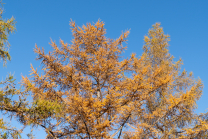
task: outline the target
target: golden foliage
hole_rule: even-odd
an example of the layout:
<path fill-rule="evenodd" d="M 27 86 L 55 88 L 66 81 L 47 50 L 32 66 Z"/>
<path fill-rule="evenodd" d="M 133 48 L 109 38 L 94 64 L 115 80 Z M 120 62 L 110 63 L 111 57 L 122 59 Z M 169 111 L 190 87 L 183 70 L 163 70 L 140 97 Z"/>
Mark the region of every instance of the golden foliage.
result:
<path fill-rule="evenodd" d="M 0 12 L 0 57 L 3 61 L 5 65 L 6 61 L 6 60 L 10 60 L 11 58 L 9 54 L 8 49 L 10 45 L 7 40 L 8 40 L 8 35 L 13 32 L 14 32 L 15 28 L 15 22 L 13 17 L 9 19 L 3 19 L 2 14 L 3 14 L 3 10 L 2 1 L 0 0 L 0 7 L 1 5 Z"/>
<path fill-rule="evenodd" d="M 47 138 L 122 138 L 184 138 L 205 137 L 207 134 L 207 120 L 193 113 L 196 106 L 196 102 L 201 96 L 203 86 L 200 79 L 195 80 L 191 74 L 188 76 L 185 70 L 181 72 L 182 59 L 174 63 L 173 58 L 169 53 L 168 48 L 169 36 L 164 34 L 163 30 L 157 22 L 149 31 L 148 35 L 144 37 L 144 44 L 143 48 L 144 52 L 139 59 L 134 53 L 129 58 L 121 60 L 121 54 L 126 48 L 123 44 L 127 39 L 129 31 L 123 32 L 118 39 L 114 40 L 105 37 L 106 31 L 104 27 L 104 23 L 98 20 L 94 25 L 90 24 L 79 27 L 72 21 L 70 22 L 73 38 L 71 44 L 67 44 L 61 39 L 59 47 L 52 39 L 50 43 L 54 51 L 45 54 L 44 49 L 41 49 L 36 46 L 34 50 L 38 55 L 37 60 L 41 60 L 43 74 L 40 75 L 36 69 L 31 66 L 31 78 L 23 77 L 22 82 L 27 93 L 31 94 L 33 98 L 33 105 L 27 111 L 25 115 L 25 124 L 30 124 L 42 126 L 47 133 Z"/>

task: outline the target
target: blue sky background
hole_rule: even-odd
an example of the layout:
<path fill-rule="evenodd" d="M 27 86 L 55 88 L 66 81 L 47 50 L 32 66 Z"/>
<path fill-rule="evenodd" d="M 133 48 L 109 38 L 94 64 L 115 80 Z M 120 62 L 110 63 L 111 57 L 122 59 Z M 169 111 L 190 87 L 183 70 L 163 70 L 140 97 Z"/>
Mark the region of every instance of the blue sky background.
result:
<path fill-rule="evenodd" d="M 70 43 L 72 38 L 69 23 L 70 19 L 74 20 L 79 26 L 88 23 L 92 23 L 100 19 L 105 22 L 105 27 L 107 30 L 107 37 L 115 39 L 125 30 L 130 29 L 130 34 L 128 40 L 128 49 L 124 54 L 125 58 L 134 52 L 139 56 L 142 54 L 143 38 L 147 33 L 151 26 L 159 21 L 164 29 L 165 34 L 169 34 L 171 39 L 169 48 L 170 52 L 175 58 L 175 61 L 182 57 L 184 64 L 182 69 L 186 69 L 188 72 L 193 71 L 195 78 L 201 78 L 204 84 L 204 88 L 202 97 L 198 102 L 198 106 L 197 113 L 204 112 L 208 107 L 208 41 L 208 0 L 124 0 L 3 0 L 5 4 L 3 18 L 9 18 L 13 15 L 17 22 L 16 26 L 17 32 L 9 36 L 9 41 L 11 45 L 10 53 L 12 57 L 12 61 L 7 63 L 7 67 L 2 68 L 3 62 L 0 66 L 0 79 L 5 78 L 8 73 L 12 73 L 19 83 L 21 79 L 21 75 L 29 76 L 30 66 L 31 62 L 37 69 L 40 65 L 40 61 L 35 61 L 36 55 L 33 51 L 36 43 L 39 47 L 43 47 L 47 51 L 52 50 L 49 44 L 50 38 L 58 43 L 60 38 L 66 42 Z M 40 139 L 45 138 L 45 135 L 41 128 L 35 131 L 36 137 Z"/>

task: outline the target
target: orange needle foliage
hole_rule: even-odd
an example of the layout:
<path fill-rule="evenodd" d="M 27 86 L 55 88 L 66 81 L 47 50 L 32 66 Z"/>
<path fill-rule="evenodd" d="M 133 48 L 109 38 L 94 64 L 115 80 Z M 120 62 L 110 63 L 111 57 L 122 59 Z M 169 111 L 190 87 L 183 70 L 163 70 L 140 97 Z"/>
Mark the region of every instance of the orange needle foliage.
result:
<path fill-rule="evenodd" d="M 208 124 L 204 114 L 199 116 L 194 113 L 196 106 L 196 102 L 201 96 L 203 86 L 200 79 L 195 80 L 191 74 L 187 74 L 185 70 L 181 72 L 181 60 L 174 62 L 172 57 L 168 51 L 168 46 L 169 36 L 164 34 L 163 30 L 158 23 L 154 25 L 147 35 L 144 39 L 143 53 L 141 57 L 136 57 L 136 54 L 132 54 L 129 58 L 121 60 L 121 54 L 126 48 L 123 44 L 127 39 L 129 31 L 124 32 L 118 39 L 114 40 L 105 37 L 106 32 L 103 22 L 99 21 L 93 25 L 89 24 L 78 27 L 72 20 L 70 23 L 73 36 L 72 44 L 68 44 L 61 40 L 59 47 L 55 42 L 51 41 L 52 51 L 47 54 L 41 49 L 36 46 L 35 51 L 38 55 L 37 59 L 41 61 L 43 67 L 40 75 L 32 66 L 31 78 L 23 77 L 23 83 L 27 92 L 32 94 L 33 99 L 33 103 L 25 115 L 25 124 L 30 124 L 42 126 L 45 130 L 47 134 L 47 138 L 130 138 L 140 139 L 149 138 L 155 139 L 182 138 L 204 138 L 207 136 Z"/>

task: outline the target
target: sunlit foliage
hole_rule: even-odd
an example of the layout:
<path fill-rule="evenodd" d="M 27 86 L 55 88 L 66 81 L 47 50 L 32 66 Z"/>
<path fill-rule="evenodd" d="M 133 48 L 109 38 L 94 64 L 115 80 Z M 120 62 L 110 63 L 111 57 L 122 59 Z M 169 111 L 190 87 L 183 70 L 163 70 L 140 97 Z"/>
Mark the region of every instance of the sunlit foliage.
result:
<path fill-rule="evenodd" d="M 47 134 L 47 138 L 131 138 L 140 139 L 151 138 L 165 139 L 172 138 L 207 138 L 208 125 L 206 115 L 198 115 L 193 112 L 197 107 L 196 102 L 201 97 L 203 85 L 200 79 L 194 79 L 191 73 L 181 70 L 182 60 L 177 61 L 173 61 L 173 56 L 169 54 L 169 36 L 164 34 L 163 30 L 157 22 L 144 38 L 143 54 L 139 57 L 133 53 L 129 58 L 125 59 L 121 57 L 124 51 L 129 31 L 123 32 L 117 40 L 110 39 L 105 36 L 106 32 L 103 22 L 99 21 L 94 24 L 89 24 L 78 27 L 72 20 L 70 23 L 73 37 L 71 44 L 65 43 L 62 39 L 59 46 L 51 40 L 52 51 L 47 54 L 41 49 L 36 46 L 34 50 L 38 55 L 37 60 L 41 60 L 42 66 L 41 75 L 31 64 L 31 78 L 23 77 L 22 82 L 25 88 L 25 93 L 31 94 L 33 99 L 32 104 L 23 117 L 24 125 L 30 124 L 34 126 L 40 126 L 44 128 Z"/>
<path fill-rule="evenodd" d="M 9 45 L 8 40 L 8 35 L 13 32 L 14 32 L 15 28 L 15 22 L 13 17 L 9 19 L 5 19 L 3 18 L 3 14 L 4 10 L 3 9 L 3 4 L 1 0 L 0 3 L 0 61 L 3 61 L 5 67 L 6 62 L 11 59 L 11 58 L 8 52 Z M 6 79 L 5 81 L 0 81 L 0 109 L 1 113 L 5 108 L 4 109 L 4 104 L 8 104 L 10 100 L 9 97 L 15 94 L 14 84 L 14 80 L 12 75 L 9 75 Z M 3 119 L 3 118 L 1 114 L 0 121 L 0 138 L 4 138 L 2 139 L 9 138 L 15 138 L 20 137 L 20 133 L 15 127 L 11 125 L 12 124 L 6 121 L 8 120 Z M 7 111 L 6 111 L 2 112 L 6 115 Z M 4 116 L 5 118 L 6 116 L 4 114 Z M 7 116 L 9 116 L 8 114 Z"/>
<path fill-rule="evenodd" d="M 3 11 L 4 13 L 2 1 L 0 1 L 0 7 L 1 5 L 0 10 L 0 55 L 1 61 L 2 59 L 5 64 L 6 60 L 10 60 L 11 58 L 8 52 L 8 49 L 10 45 L 7 40 L 8 40 L 8 36 L 10 32 L 11 33 L 14 32 L 15 28 L 15 22 L 13 17 L 9 19 L 3 19 L 3 15 L 2 17 Z"/>

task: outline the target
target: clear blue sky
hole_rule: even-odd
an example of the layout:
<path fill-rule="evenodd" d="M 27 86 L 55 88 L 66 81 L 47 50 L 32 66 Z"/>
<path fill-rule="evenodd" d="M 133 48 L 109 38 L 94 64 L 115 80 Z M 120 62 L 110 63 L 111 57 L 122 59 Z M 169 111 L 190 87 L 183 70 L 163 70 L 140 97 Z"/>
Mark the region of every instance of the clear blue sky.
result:
<path fill-rule="evenodd" d="M 182 57 L 184 64 L 183 66 L 188 72 L 193 71 L 195 78 L 201 78 L 204 84 L 204 88 L 202 97 L 198 102 L 198 106 L 197 113 L 204 112 L 208 107 L 208 23 L 208 0 L 122 0 L 3 0 L 5 12 L 3 15 L 4 18 L 9 18 L 13 15 L 17 22 L 16 26 L 17 30 L 16 33 L 9 36 L 9 41 L 11 45 L 10 53 L 12 57 L 12 61 L 8 63 L 6 68 L 0 67 L 0 78 L 5 78 L 8 73 L 13 73 L 18 82 L 21 80 L 21 75 L 29 76 L 30 67 L 30 63 L 32 63 L 34 67 L 39 67 L 41 61 L 35 61 L 36 55 L 33 50 L 36 43 L 39 47 L 44 47 L 47 51 L 51 49 L 49 44 L 50 38 L 54 40 L 58 43 L 60 38 L 70 43 L 71 39 L 71 32 L 69 24 L 70 19 L 74 20 L 80 26 L 87 23 L 92 23 L 100 19 L 105 22 L 105 27 L 107 30 L 107 37 L 115 39 L 125 30 L 130 29 L 130 34 L 128 40 L 128 48 L 124 55 L 127 57 L 133 52 L 137 53 L 137 55 L 142 55 L 143 38 L 153 24 L 160 21 L 165 33 L 170 35 L 171 40 L 169 49 L 171 54 L 175 57 L 175 61 Z M 40 139 L 45 138 L 44 132 L 41 132 L 41 127 L 40 130 L 35 131 L 36 137 Z"/>

